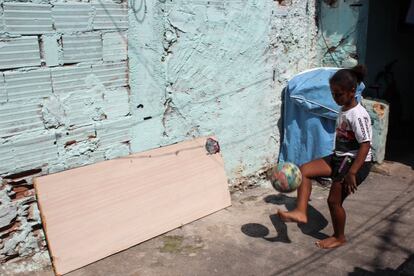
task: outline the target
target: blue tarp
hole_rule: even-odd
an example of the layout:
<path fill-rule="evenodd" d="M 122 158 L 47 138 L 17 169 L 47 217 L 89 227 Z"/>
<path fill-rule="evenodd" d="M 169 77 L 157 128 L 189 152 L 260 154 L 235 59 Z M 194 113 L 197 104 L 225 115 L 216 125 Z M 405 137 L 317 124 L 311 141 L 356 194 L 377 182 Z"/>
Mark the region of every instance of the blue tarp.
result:
<path fill-rule="evenodd" d="M 331 95 L 329 84 L 329 78 L 340 68 L 317 68 L 299 74 L 292 78 L 289 82 L 283 93 L 282 130 L 282 136 L 281 148 L 279 156 L 279 161 L 292 162 L 298 165 L 301 165 L 314 159 L 328 155 L 332 153 L 334 142 L 335 123 L 340 107 L 334 101 Z M 366 87 L 362 83 L 358 86 L 356 95 L 358 102 L 361 97 L 361 92 Z"/>

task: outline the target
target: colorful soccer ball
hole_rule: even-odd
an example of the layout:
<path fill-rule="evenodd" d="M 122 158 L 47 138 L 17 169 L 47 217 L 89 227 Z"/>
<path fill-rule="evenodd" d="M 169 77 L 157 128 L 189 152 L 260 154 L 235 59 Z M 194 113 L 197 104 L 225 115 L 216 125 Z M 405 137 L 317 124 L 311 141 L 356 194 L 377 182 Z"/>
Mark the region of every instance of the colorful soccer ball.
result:
<path fill-rule="evenodd" d="M 278 191 L 284 193 L 288 193 L 294 191 L 298 188 L 301 183 L 302 179 L 302 175 L 300 170 L 295 164 L 288 162 L 280 163 L 270 169 L 269 174 L 269 179 L 273 187 Z"/>

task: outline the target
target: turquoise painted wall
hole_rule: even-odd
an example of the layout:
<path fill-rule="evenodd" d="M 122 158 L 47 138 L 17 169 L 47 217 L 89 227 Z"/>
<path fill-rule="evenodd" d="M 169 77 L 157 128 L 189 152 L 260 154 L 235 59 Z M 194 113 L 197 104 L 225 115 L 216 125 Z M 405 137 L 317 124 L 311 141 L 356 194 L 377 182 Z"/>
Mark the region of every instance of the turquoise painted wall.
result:
<path fill-rule="evenodd" d="M 313 66 L 316 62 L 316 46 L 315 5 L 313 1 L 286 1 L 281 4 L 272 0 L 260 1 L 161 1 L 137 1 L 130 11 L 129 48 L 130 80 L 133 105 L 137 123 L 133 130 L 132 151 L 140 151 L 204 135 L 215 135 L 220 141 L 228 177 L 232 180 L 254 175 L 277 159 L 279 147 L 280 96 L 287 79 L 299 72 Z"/>
<path fill-rule="evenodd" d="M 317 6 L 318 12 L 318 18 L 319 34 L 318 45 L 321 56 L 321 65 L 325 66 L 348 67 L 354 66 L 358 63 L 365 63 L 366 57 L 366 52 L 369 0 L 363 0 L 337 1 L 318 0 Z"/>

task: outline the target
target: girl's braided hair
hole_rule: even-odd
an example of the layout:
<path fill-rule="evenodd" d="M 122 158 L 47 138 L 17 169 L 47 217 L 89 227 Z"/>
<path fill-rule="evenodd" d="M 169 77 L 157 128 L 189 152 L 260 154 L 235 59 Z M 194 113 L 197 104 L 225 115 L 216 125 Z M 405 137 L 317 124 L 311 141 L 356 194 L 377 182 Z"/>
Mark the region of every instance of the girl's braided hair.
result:
<path fill-rule="evenodd" d="M 348 69 L 341 69 L 336 72 L 329 80 L 330 85 L 337 85 L 344 89 L 344 90 L 349 91 L 356 89 L 357 85 L 361 83 L 366 75 L 367 71 L 366 66 L 362 65 L 356 65 L 355 67 Z"/>

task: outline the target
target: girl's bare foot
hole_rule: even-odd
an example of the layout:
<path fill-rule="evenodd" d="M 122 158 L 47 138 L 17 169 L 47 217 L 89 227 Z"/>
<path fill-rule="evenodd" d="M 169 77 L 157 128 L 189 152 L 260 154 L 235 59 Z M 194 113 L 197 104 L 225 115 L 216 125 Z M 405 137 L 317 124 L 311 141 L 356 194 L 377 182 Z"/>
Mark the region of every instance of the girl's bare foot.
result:
<path fill-rule="evenodd" d="M 291 222 L 302 223 L 306 224 L 307 222 L 307 217 L 304 213 L 297 210 L 289 211 L 289 212 L 278 210 L 278 213 L 277 213 L 281 220 L 285 222 Z"/>
<path fill-rule="evenodd" d="M 316 246 L 323 249 L 330 249 L 338 247 L 346 243 L 346 239 L 344 238 L 340 239 L 333 236 L 316 242 Z"/>

